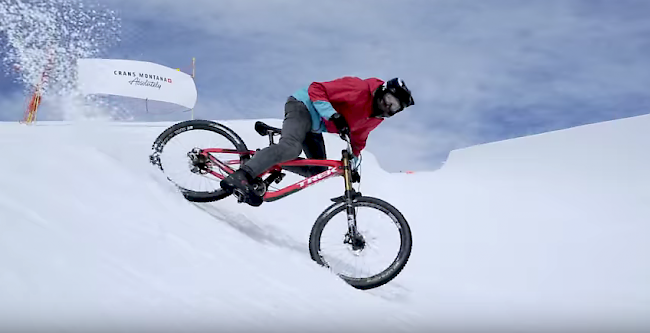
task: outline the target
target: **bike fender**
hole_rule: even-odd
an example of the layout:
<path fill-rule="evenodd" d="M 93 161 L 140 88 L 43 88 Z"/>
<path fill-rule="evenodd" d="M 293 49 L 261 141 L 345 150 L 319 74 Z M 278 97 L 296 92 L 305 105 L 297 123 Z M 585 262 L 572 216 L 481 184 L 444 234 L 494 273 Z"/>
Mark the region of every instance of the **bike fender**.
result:
<path fill-rule="evenodd" d="M 333 202 L 338 203 L 345 202 L 346 198 L 345 195 L 344 195 L 337 197 L 329 199 Z M 352 196 L 353 200 L 357 198 L 362 196 L 361 192 L 356 192 L 355 190 L 352 194 Z"/>

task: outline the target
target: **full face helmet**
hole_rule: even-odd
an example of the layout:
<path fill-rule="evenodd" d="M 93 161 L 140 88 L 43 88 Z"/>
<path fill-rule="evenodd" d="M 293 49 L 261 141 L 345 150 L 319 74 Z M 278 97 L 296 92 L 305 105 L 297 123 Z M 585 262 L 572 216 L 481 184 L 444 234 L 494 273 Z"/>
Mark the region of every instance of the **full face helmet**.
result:
<path fill-rule="evenodd" d="M 373 106 L 373 112 L 375 116 L 387 118 L 391 117 L 401 111 L 405 108 L 415 104 L 410 91 L 403 80 L 399 78 L 393 78 L 377 88 L 374 95 Z"/>

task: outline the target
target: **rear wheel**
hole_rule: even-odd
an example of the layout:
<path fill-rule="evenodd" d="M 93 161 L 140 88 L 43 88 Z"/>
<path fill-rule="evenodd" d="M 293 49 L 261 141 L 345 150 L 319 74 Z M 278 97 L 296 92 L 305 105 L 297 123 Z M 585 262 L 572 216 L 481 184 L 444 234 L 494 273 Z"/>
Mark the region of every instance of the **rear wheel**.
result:
<path fill-rule="evenodd" d="M 174 125 L 168 128 L 159 135 L 152 146 L 153 152 L 150 158 L 152 163 L 160 168 L 165 174 L 167 178 L 179 188 L 187 200 L 195 202 L 208 202 L 222 199 L 231 194 L 221 189 L 219 184 L 222 178 L 228 175 L 226 171 L 216 166 L 213 161 L 218 161 L 227 165 L 234 170 L 238 169 L 249 157 L 247 154 L 248 150 L 242 139 L 234 131 L 223 125 L 209 120 L 189 120 Z M 242 154 L 228 153 L 205 153 L 201 151 L 208 148 L 218 148 L 229 149 Z M 220 177 L 216 176 L 210 172 L 217 173 Z"/>
<path fill-rule="evenodd" d="M 412 237 L 410 228 L 404 216 L 394 207 L 385 201 L 375 198 L 362 196 L 354 199 L 353 204 L 356 214 L 356 232 L 352 233 L 348 225 L 345 202 L 339 202 L 332 205 L 319 216 L 312 229 L 309 243 L 311 257 L 319 264 L 329 268 L 349 284 L 358 289 L 368 289 L 375 288 L 387 283 L 397 276 L 406 264 L 410 255 L 412 244 Z"/>

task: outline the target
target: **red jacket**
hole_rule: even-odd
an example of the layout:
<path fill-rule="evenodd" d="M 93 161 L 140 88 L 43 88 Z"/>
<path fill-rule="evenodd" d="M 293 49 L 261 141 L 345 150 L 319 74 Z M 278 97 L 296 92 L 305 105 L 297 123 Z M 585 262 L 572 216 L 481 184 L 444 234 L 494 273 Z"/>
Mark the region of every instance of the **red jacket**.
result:
<path fill-rule="evenodd" d="M 373 96 L 374 90 L 384 83 L 382 80 L 375 78 L 361 79 L 357 77 L 345 77 L 327 82 L 312 82 L 307 89 L 309 98 L 313 105 L 313 109 L 318 112 L 319 117 L 326 131 L 332 133 L 338 132 L 333 122 L 329 120 L 334 111 L 342 115 L 346 120 L 350 128 L 350 136 L 354 155 L 358 157 L 361 150 L 365 148 L 369 133 L 381 123 L 384 119 L 371 117 Z"/>

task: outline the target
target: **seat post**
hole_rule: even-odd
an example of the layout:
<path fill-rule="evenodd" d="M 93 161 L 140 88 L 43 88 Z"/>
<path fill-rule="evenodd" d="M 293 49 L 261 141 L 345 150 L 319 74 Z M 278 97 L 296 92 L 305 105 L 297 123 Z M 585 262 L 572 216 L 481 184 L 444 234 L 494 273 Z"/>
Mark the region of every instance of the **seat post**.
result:
<path fill-rule="evenodd" d="M 269 141 L 269 145 L 274 145 L 273 132 L 269 130 L 267 133 L 268 133 Z"/>

